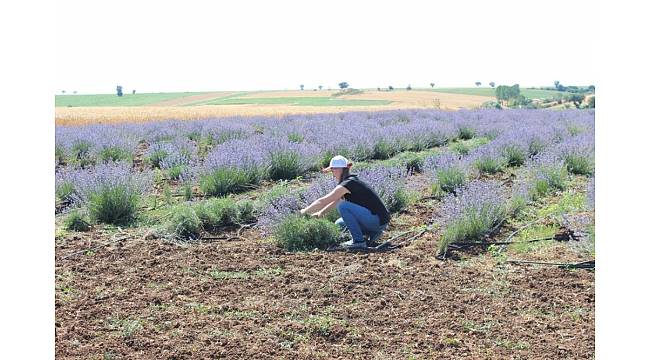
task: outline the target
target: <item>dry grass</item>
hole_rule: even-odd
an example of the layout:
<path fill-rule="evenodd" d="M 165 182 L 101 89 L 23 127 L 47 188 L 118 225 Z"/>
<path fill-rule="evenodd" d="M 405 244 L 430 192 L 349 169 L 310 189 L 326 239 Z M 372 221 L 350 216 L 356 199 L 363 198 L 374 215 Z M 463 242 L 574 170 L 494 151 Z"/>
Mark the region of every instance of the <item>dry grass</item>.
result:
<path fill-rule="evenodd" d="M 492 97 L 471 95 L 444 93 L 438 93 L 430 91 L 424 91 L 414 90 L 408 91 L 404 90 L 382 91 L 371 90 L 357 95 L 346 95 L 339 97 L 344 99 L 367 100 L 386 100 L 393 101 L 401 106 L 418 107 L 435 107 L 439 101 L 440 108 L 453 110 L 461 108 L 472 108 L 480 106 L 482 103 L 495 99 Z"/>
<path fill-rule="evenodd" d="M 117 107 L 55 107 L 55 125 L 81 125 L 95 123 L 112 123 L 153 121 L 170 119 L 191 120 L 237 116 L 279 116 L 296 114 L 335 113 L 350 111 L 375 111 L 420 108 L 439 108 L 445 110 L 455 110 L 461 108 L 474 108 L 493 98 L 481 96 L 438 93 L 414 90 L 410 91 L 398 90 L 390 92 L 386 91 L 366 90 L 363 94 L 341 96 L 340 99 L 359 100 L 388 100 L 393 102 L 387 105 L 353 106 L 297 106 L 280 104 L 266 105 L 221 105 L 179 106 L 185 104 L 227 96 L 233 92 L 217 92 L 187 97 L 161 102 L 151 106 Z M 337 91 L 300 91 L 273 91 L 252 93 L 244 96 L 250 98 L 328 96 Z"/>
<path fill-rule="evenodd" d="M 391 105 L 377 106 L 301 106 L 279 105 L 212 105 L 208 106 L 168 107 L 155 107 L 151 106 L 141 107 L 55 107 L 55 125 L 83 125 L 97 123 L 108 123 L 141 122 L 171 119 L 188 120 L 194 120 L 212 118 L 220 118 L 234 116 L 279 116 L 295 114 L 332 113 L 351 111 L 378 111 L 395 109 L 400 108 Z"/>

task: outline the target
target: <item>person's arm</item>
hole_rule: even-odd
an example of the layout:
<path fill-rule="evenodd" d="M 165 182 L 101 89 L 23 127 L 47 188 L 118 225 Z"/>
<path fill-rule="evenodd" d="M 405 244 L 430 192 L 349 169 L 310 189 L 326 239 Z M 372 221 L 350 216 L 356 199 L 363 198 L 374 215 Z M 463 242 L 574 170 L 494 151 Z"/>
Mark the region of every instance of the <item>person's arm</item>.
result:
<path fill-rule="evenodd" d="M 338 185 L 335 189 L 328 194 L 316 200 L 311 204 L 307 207 L 299 211 L 302 214 L 311 214 L 316 212 L 322 209 L 331 203 L 335 202 L 341 199 L 345 194 L 350 193 L 348 189 L 342 186 Z"/>
<path fill-rule="evenodd" d="M 314 213 L 313 216 L 320 217 L 328 213 L 331 209 L 335 208 L 342 199 L 339 198 L 339 199 L 332 202 L 331 202 L 320 210 Z"/>

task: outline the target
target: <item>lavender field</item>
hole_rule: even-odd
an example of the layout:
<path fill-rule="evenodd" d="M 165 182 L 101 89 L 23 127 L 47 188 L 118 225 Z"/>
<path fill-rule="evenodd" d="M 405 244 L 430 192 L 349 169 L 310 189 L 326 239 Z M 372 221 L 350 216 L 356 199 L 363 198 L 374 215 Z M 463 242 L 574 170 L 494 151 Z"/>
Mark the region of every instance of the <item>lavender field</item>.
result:
<path fill-rule="evenodd" d="M 316 174 L 333 155 L 342 154 L 357 163 L 378 162 L 408 153 L 402 160 L 388 165 L 377 164 L 362 171 L 361 177 L 377 188 L 383 199 L 394 212 L 405 206 L 404 179 L 415 173 L 424 173 L 430 182 L 432 194 L 442 198 L 444 212 L 438 220 L 450 227 L 472 211 L 487 214 L 482 225 L 468 233 L 449 235 L 455 239 L 476 238 L 519 206 L 550 191 L 563 189 L 568 173 L 594 176 L 594 130 L 593 111 L 494 111 L 486 110 L 450 112 L 412 110 L 375 113 L 350 113 L 335 115 L 290 117 L 279 119 L 258 118 L 205 121 L 175 121 L 127 125 L 98 125 L 79 127 L 56 127 L 56 178 L 57 212 L 80 208 L 91 215 L 91 221 L 124 224 L 136 220 L 141 213 L 142 201 L 160 189 L 182 195 L 189 206 L 211 197 L 225 197 L 259 188 L 260 183 L 301 178 L 310 178 L 308 188 L 281 194 L 257 210 L 261 227 L 268 227 L 328 192 L 334 184 L 332 178 Z M 486 177 L 517 166 L 526 170 L 508 190 L 489 182 Z M 426 150 L 441 148 L 460 140 L 469 140 L 475 138 L 485 139 L 471 151 L 460 143 L 454 150 L 428 155 Z M 123 206 L 106 195 L 117 190 L 125 201 Z M 191 235 L 197 238 L 201 230 L 198 226 Z"/>
<path fill-rule="evenodd" d="M 184 267 L 196 270 L 216 280 L 232 292 L 245 292 L 246 279 L 284 279 L 285 284 L 313 282 L 296 274 L 297 259 L 315 259 L 320 266 L 339 266 L 343 256 L 362 257 L 371 269 L 377 261 L 398 263 L 397 272 L 416 267 L 425 284 L 429 271 L 438 272 L 443 263 L 451 283 L 463 289 L 469 286 L 463 268 L 494 279 L 493 266 L 513 285 L 528 273 L 515 272 L 505 261 L 514 255 L 531 260 L 584 261 L 594 257 L 594 212 L 595 154 L 593 110 L 483 110 L 456 111 L 414 110 L 248 118 L 56 127 L 56 176 L 57 275 L 80 261 L 99 272 L 92 276 L 115 274 L 117 263 L 150 262 L 151 251 L 156 252 L 154 264 L 188 262 Z M 392 241 L 394 250 L 384 254 L 348 255 L 323 251 L 343 239 L 333 222 L 339 217 L 335 211 L 319 219 L 299 215 L 299 210 L 335 188 L 333 176 L 319 172 L 334 155 L 342 155 L 353 161 L 352 171 L 376 190 L 394 217 L 379 243 Z M 218 335 L 209 345 L 213 354 L 233 355 L 233 349 L 220 340 L 242 343 L 247 336 L 234 325 L 251 326 L 262 320 L 268 336 L 255 340 L 272 348 L 287 348 L 299 357 L 310 358 L 309 345 L 334 346 L 342 340 L 331 334 L 374 326 L 336 313 L 324 324 L 326 336 L 309 328 L 311 319 L 298 321 L 301 327 L 290 337 L 276 328 L 278 316 L 287 318 L 281 310 L 270 310 L 271 318 L 261 316 L 262 308 L 233 304 L 228 297 L 220 302 L 260 315 L 230 318 L 226 325 L 232 336 Z M 506 324 L 521 315 L 499 314 L 502 324 L 492 329 L 516 345 L 482 344 L 501 356 L 543 354 L 558 356 L 553 346 L 525 335 L 526 340 L 513 340 L 505 334 Z M 56 350 L 68 355 L 88 354 L 101 350 L 100 339 L 113 343 L 120 354 L 131 355 L 136 347 L 117 334 L 124 326 L 100 327 L 84 322 L 77 327 L 92 329 L 97 336 L 79 349 L 65 345 Z M 493 282 L 488 288 L 466 296 L 489 297 L 497 308 L 505 301 L 522 302 L 522 308 L 534 308 L 532 297 L 519 298 L 513 289 L 495 288 Z M 159 329 L 156 320 L 138 320 L 138 330 L 134 336 L 142 344 L 155 344 L 172 330 Z M 95 291 L 85 285 L 72 299 L 62 290 L 57 293 L 57 318 L 68 318 L 72 307 Z M 130 282 L 122 285 L 139 295 L 126 314 L 103 315 L 131 319 L 151 301 L 142 286 Z M 477 340 L 469 335 L 488 332 L 464 331 L 466 323 L 444 338 L 455 339 L 470 352 Z M 146 275 L 141 281 L 162 284 L 187 276 L 158 268 L 165 280 L 137 266 Z M 150 255 L 132 254 L 129 245 L 115 245 L 116 238 L 123 235 L 137 238 Z M 586 334 L 584 345 L 561 354 L 582 357 L 593 351 L 593 335 Z M 585 312 L 578 319 L 593 326 L 593 298 L 580 306 Z M 176 297 L 157 300 L 182 307 L 168 313 L 189 317 Z M 205 312 L 206 322 L 228 319 L 227 312 Z M 73 340 L 74 329 L 57 334 L 57 341 L 63 345 Z M 586 298 L 593 289 L 593 274 L 573 279 L 588 286 Z M 198 263 L 184 257 L 201 251 L 212 255 Z M 190 321 L 194 335 L 205 334 L 206 327 Z M 370 271 L 365 285 L 382 288 Z M 173 340 L 188 346 L 199 340 L 181 337 Z M 58 290 L 69 286 L 65 277 L 57 277 Z M 443 350 L 458 347 L 439 338 Z M 388 344 L 383 350 L 396 355 L 397 349 Z M 118 295 L 111 304 L 117 308 L 123 305 Z M 565 244 L 555 241 L 565 236 L 573 240 Z M 503 301 L 493 297 L 494 291 L 504 296 Z M 539 321 L 556 324 L 555 319 L 545 318 Z M 257 284 L 265 290 L 275 284 Z M 432 350 L 441 351 L 438 345 L 430 345 Z M 217 271 L 209 263 L 219 264 Z"/>

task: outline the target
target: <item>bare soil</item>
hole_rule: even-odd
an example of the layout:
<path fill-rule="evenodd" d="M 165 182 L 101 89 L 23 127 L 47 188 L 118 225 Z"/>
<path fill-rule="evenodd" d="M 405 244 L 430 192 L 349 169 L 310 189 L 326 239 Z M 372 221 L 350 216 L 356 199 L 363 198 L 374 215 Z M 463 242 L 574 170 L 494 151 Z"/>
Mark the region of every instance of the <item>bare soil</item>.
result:
<path fill-rule="evenodd" d="M 56 356 L 62 359 L 188 359 L 207 358 L 252 359 L 284 358 L 295 359 L 404 359 L 408 358 L 535 359 L 593 359 L 595 343 L 594 298 L 594 271 L 569 270 L 552 267 L 513 265 L 501 262 L 481 249 L 456 254 L 453 260 L 439 261 L 434 258 L 439 233 L 429 232 L 400 249 L 391 252 L 366 254 L 339 252 L 288 253 L 274 246 L 255 229 L 243 229 L 241 238 L 181 244 L 153 238 L 143 229 L 126 229 L 119 233 L 106 227 L 95 227 L 90 233 L 73 233 L 56 239 Z M 394 218 L 384 240 L 407 229 L 423 224 L 436 215 L 436 199 L 416 203 Z M 557 242 L 535 257 L 550 260 L 574 261 L 585 260 L 570 246 Z"/>

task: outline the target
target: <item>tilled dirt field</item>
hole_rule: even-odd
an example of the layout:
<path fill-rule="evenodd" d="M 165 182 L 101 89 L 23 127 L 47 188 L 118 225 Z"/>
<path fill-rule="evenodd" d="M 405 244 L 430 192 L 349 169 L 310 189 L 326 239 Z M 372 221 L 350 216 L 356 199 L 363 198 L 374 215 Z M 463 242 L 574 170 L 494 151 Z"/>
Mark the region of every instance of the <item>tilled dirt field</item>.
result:
<path fill-rule="evenodd" d="M 318 252 L 288 253 L 268 243 L 254 229 L 241 232 L 245 239 L 180 245 L 159 239 L 146 239 L 136 229 L 126 229 L 125 234 L 133 236 L 87 252 L 82 251 L 111 239 L 97 230 L 86 234 L 72 234 L 58 239 L 56 247 L 56 358 L 101 359 L 193 359 L 216 358 L 240 359 L 275 358 L 308 359 L 323 358 L 404 359 L 413 358 L 574 359 L 593 358 L 595 343 L 594 299 L 594 271 L 499 264 L 487 253 L 470 254 L 462 260 L 439 261 L 434 258 L 436 235 L 428 233 L 410 245 L 392 252 L 363 254 Z M 420 214 L 402 214 L 401 221 L 416 222 Z M 558 254 L 569 260 L 574 257 L 568 248 L 562 246 Z"/>

